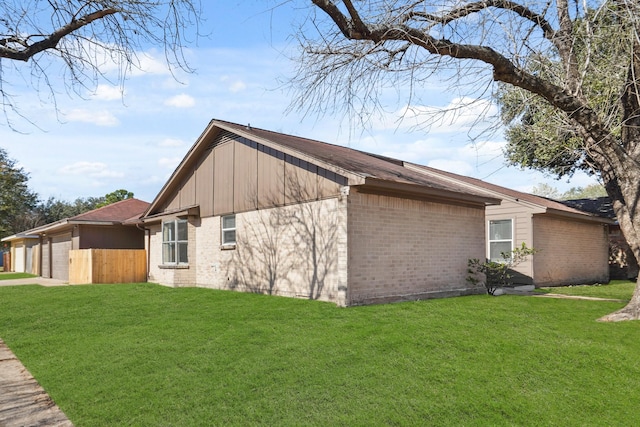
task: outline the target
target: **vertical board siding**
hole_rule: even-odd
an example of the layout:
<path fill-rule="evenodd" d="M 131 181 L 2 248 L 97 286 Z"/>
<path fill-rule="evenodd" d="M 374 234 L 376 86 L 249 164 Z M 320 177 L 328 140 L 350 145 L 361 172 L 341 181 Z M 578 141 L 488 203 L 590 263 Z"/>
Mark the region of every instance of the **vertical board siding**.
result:
<path fill-rule="evenodd" d="M 204 217 L 213 216 L 213 211 L 214 201 L 213 197 L 214 163 L 214 150 L 208 150 L 197 166 L 196 175 L 196 203 L 200 205 L 200 214 Z"/>
<path fill-rule="evenodd" d="M 234 199 L 233 195 L 234 161 L 234 144 L 230 142 L 215 147 L 214 170 L 214 215 L 233 212 L 233 205 Z"/>
<path fill-rule="evenodd" d="M 196 202 L 196 175 L 195 171 L 191 171 L 188 177 L 185 181 L 180 190 L 180 207 L 193 206 Z"/>
<path fill-rule="evenodd" d="M 257 161 L 257 155 L 258 153 L 256 149 L 246 145 L 234 142 L 235 147 L 234 152 L 233 193 L 234 198 L 233 205 L 233 211 L 235 212 L 252 210 L 257 208 L 257 176 L 258 172 Z"/>
<path fill-rule="evenodd" d="M 191 169 L 184 171 L 186 177 L 162 206 L 161 211 L 176 210 L 199 204 L 201 218 L 241 212 L 339 196 L 340 186 L 348 184 L 346 178 L 312 163 L 267 146 L 230 133 L 224 132 L 213 141 L 201 155 L 202 156 Z"/>
<path fill-rule="evenodd" d="M 284 156 L 277 156 L 277 153 L 271 153 L 263 151 L 258 154 L 257 160 L 258 164 L 258 174 L 257 178 L 258 194 L 258 208 L 265 208 L 275 206 L 280 206 L 284 204 L 284 187 L 285 169 Z"/>

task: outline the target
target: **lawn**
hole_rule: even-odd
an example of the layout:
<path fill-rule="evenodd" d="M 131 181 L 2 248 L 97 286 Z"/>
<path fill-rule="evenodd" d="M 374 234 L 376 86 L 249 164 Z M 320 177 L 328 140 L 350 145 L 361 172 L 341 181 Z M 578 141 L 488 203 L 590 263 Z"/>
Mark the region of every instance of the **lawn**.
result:
<path fill-rule="evenodd" d="M 18 273 L 4 272 L 0 272 L 0 280 L 6 280 L 21 279 L 37 277 L 37 276 L 27 273 Z"/>
<path fill-rule="evenodd" d="M 624 280 L 612 280 L 609 284 L 584 285 L 557 287 L 540 288 L 539 291 L 547 293 L 557 293 L 565 295 L 583 296 L 625 300 L 629 300 L 633 293 L 636 283 L 632 281 Z"/>
<path fill-rule="evenodd" d="M 476 296 L 342 309 L 327 303 L 193 288 L 173 289 L 147 284 L 60 287 L 0 287 L 0 336 L 24 363 L 76 426 L 317 425 L 321 426 L 420 425 L 492 426 L 513 425 L 611 426 L 635 424 L 640 395 L 640 332 L 638 323 L 599 323 L 594 320 L 623 306 L 617 302 L 551 299 L 516 296 Z"/>

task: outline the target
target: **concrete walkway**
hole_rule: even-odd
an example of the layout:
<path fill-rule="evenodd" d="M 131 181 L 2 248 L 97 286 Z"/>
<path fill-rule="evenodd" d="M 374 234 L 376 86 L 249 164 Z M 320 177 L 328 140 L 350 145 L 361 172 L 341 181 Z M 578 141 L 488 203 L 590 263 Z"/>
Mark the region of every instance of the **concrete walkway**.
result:
<path fill-rule="evenodd" d="M 73 427 L 73 425 L 37 382 L 0 338 L 0 427 L 27 427 L 34 426 Z"/>
<path fill-rule="evenodd" d="M 0 286 L 32 285 L 35 284 L 43 286 L 56 286 L 67 285 L 67 282 L 61 280 L 39 277 L 34 277 L 32 278 L 20 279 L 0 280 Z"/>

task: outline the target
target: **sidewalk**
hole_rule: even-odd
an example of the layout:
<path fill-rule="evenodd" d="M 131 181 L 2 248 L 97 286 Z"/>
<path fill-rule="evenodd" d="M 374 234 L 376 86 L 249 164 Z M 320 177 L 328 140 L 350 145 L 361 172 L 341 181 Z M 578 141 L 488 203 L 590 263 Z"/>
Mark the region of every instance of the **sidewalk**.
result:
<path fill-rule="evenodd" d="M 58 427 L 73 427 L 73 425 L 16 357 L 0 338 L 0 426 L 7 427 L 47 426 Z"/>

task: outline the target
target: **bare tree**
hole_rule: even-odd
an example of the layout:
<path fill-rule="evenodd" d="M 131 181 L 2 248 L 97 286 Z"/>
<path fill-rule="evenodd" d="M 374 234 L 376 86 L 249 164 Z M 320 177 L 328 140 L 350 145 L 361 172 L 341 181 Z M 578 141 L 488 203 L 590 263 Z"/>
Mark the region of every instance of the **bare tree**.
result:
<path fill-rule="evenodd" d="M 619 223 L 636 259 L 640 259 L 640 221 L 638 215 L 640 186 L 640 3 L 630 0 L 604 1 L 598 0 L 536 2 L 527 0 L 437 1 L 377 0 L 311 0 L 310 27 L 318 31 L 313 35 L 306 31 L 300 33 L 302 48 L 299 72 L 293 82 L 298 89 L 297 106 L 322 111 L 346 109 L 359 115 L 380 106 L 377 101 L 380 91 L 391 85 L 405 85 L 413 95 L 435 73 L 442 72 L 452 89 L 470 89 L 475 96 L 479 91 L 496 92 L 496 82 L 514 87 L 550 107 L 575 136 L 571 150 L 578 150 L 574 161 L 586 160 L 587 168 L 598 174 L 611 198 Z M 636 286 L 632 300 L 624 309 L 600 319 L 610 321 L 640 318 L 640 286 Z M 604 88 L 601 97 L 592 97 L 587 87 L 604 65 L 615 88 Z M 604 56 L 598 49 L 602 46 L 596 38 L 607 34 L 595 29 L 606 22 L 621 45 Z"/>
<path fill-rule="evenodd" d="M 20 79 L 37 91 L 43 101 L 56 105 L 53 83 L 62 80 L 68 91 L 82 95 L 83 91 L 92 89 L 115 69 L 117 83 L 122 84 L 131 68 L 141 68 L 139 54 L 153 47 L 163 47 L 166 62 L 171 69 L 190 70 L 184 55 L 183 48 L 197 37 L 200 18 L 200 4 L 197 0 L 0 0 L 0 100 L 8 124 L 12 125 L 10 113 L 15 113 L 24 118 L 29 115 L 22 114 L 11 87 Z M 58 72 L 55 65 L 61 65 L 62 71 Z"/>

